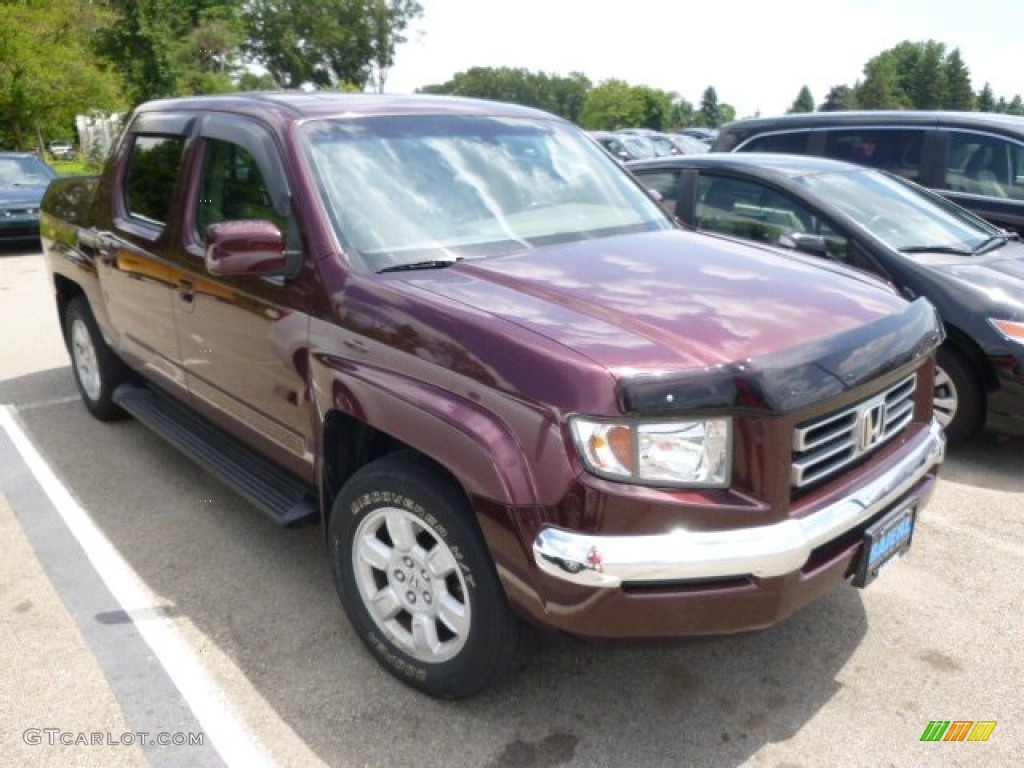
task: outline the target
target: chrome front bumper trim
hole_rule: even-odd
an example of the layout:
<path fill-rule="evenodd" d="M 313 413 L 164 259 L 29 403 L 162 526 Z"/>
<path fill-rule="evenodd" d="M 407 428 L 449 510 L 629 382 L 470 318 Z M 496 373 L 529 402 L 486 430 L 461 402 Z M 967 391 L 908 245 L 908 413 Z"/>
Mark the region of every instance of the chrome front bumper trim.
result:
<path fill-rule="evenodd" d="M 944 459 L 945 439 L 941 426 L 934 419 L 927 430 L 917 437 L 910 450 L 878 476 L 845 498 L 801 519 L 792 518 L 770 525 L 726 531 L 690 532 L 681 529 L 658 535 L 591 535 L 549 527 L 539 533 L 533 544 L 534 560 L 541 570 L 564 581 L 591 587 L 616 587 L 625 582 L 653 583 L 747 576 L 774 577 L 794 572 L 806 563 L 813 549 L 832 540 L 896 502 Z"/>

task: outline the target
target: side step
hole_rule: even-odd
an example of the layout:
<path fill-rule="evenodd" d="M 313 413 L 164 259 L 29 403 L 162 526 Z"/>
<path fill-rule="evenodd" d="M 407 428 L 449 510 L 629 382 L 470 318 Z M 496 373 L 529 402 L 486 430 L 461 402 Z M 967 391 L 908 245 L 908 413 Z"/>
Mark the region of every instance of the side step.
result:
<path fill-rule="evenodd" d="M 170 399 L 145 386 L 123 384 L 114 391 L 113 400 L 122 408 L 246 498 L 282 526 L 316 521 L 318 514 L 317 503 L 306 486 L 236 439 Z"/>

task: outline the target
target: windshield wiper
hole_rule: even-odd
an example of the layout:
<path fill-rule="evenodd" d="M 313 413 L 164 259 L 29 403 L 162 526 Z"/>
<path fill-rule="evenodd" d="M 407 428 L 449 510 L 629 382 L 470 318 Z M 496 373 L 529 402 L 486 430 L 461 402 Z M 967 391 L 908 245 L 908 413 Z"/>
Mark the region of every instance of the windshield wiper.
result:
<path fill-rule="evenodd" d="M 449 267 L 461 259 L 451 259 L 449 260 L 428 260 L 390 266 L 377 271 L 378 274 L 392 272 L 428 269 L 437 269 Z"/>
<path fill-rule="evenodd" d="M 908 246 L 897 249 L 902 253 L 936 253 L 960 255 L 968 256 L 975 255 L 976 252 L 965 248 L 945 245 L 934 245 L 928 246 Z"/>
<path fill-rule="evenodd" d="M 1006 244 L 1010 238 L 1005 234 L 1002 233 L 990 236 L 977 245 L 972 252 L 975 254 L 980 254 L 999 247 Z"/>

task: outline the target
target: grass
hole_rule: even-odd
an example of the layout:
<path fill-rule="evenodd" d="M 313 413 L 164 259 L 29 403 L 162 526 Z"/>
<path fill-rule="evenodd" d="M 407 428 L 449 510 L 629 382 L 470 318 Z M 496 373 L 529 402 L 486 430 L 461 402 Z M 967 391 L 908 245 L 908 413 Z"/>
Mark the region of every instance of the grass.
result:
<path fill-rule="evenodd" d="M 50 161 L 49 163 L 61 176 L 67 176 L 88 175 L 96 172 L 87 167 L 84 160 L 77 158 L 75 160 L 67 161 Z"/>

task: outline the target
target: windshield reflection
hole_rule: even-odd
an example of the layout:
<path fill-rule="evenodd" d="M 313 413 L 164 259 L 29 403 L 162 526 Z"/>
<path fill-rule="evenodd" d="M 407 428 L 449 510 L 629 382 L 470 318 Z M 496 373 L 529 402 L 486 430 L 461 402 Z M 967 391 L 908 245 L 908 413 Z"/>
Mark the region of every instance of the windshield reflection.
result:
<path fill-rule="evenodd" d="M 361 255 L 367 267 L 375 271 L 413 264 L 439 267 L 454 260 L 520 252 L 542 245 L 641 231 L 668 229 L 672 225 L 657 205 L 614 163 L 575 127 L 555 121 L 474 116 L 423 116 L 419 115 L 307 121 L 302 127 L 305 149 L 326 207 L 341 242 Z"/>

